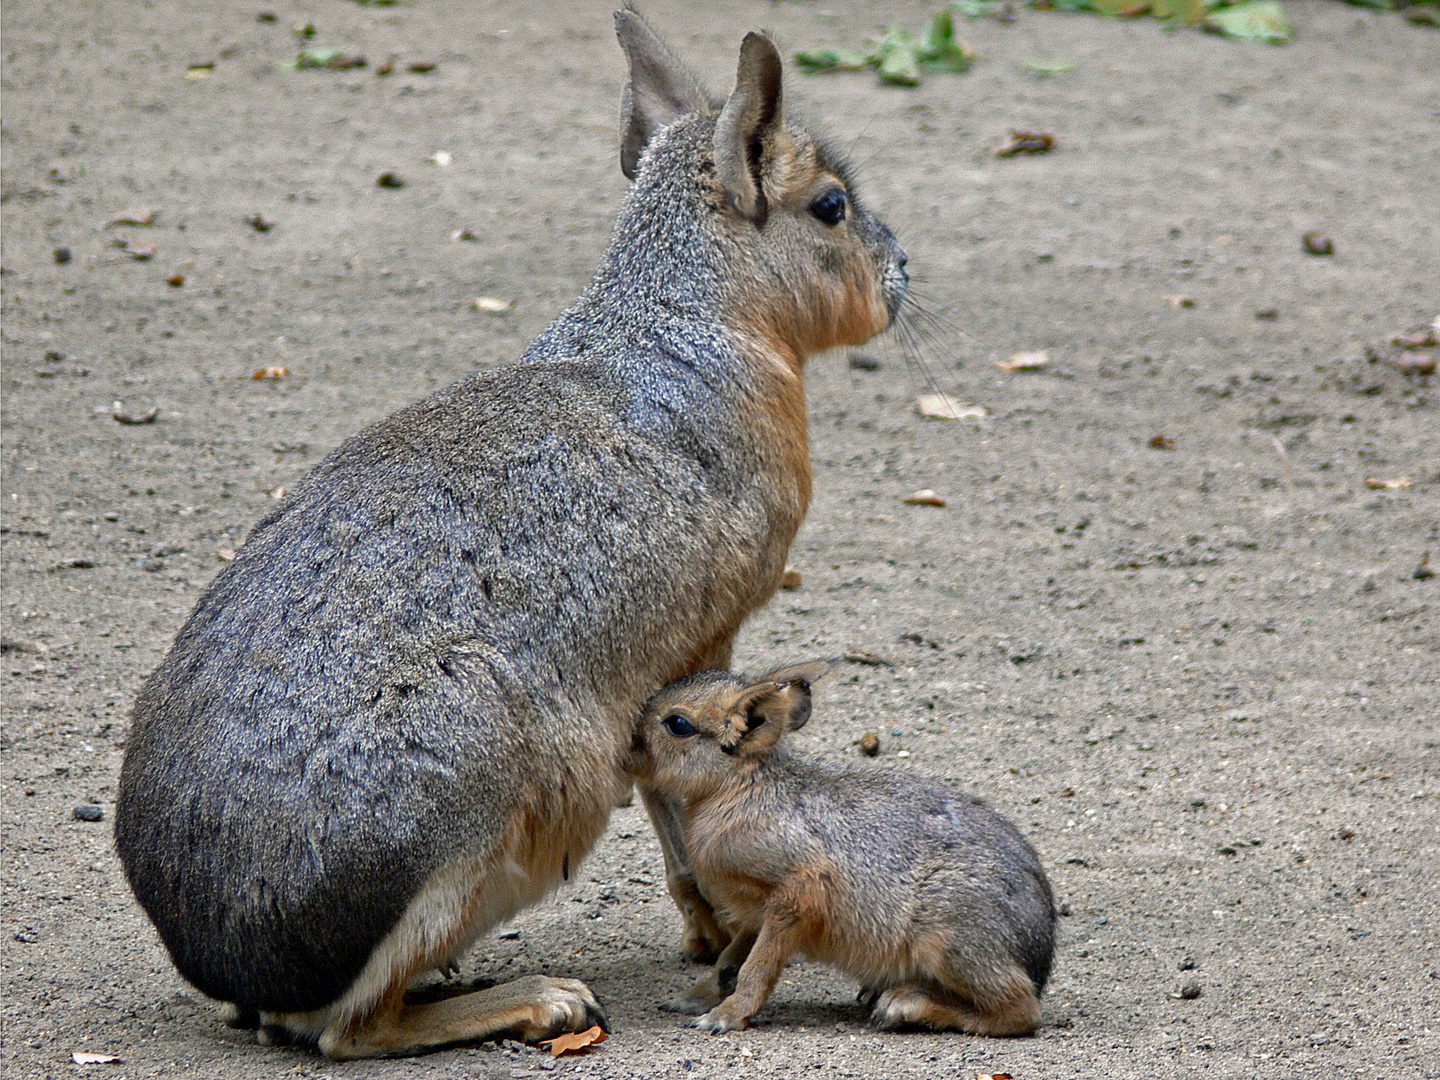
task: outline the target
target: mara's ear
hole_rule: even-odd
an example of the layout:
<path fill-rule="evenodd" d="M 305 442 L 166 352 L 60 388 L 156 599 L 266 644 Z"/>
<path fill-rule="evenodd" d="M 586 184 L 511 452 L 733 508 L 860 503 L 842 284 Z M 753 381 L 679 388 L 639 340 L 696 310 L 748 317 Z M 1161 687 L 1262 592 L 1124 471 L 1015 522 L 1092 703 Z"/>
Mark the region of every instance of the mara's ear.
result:
<path fill-rule="evenodd" d="M 742 41 L 736 84 L 718 119 L 715 133 L 714 154 L 718 178 L 738 210 L 758 227 L 764 224 L 768 210 L 762 182 L 764 162 L 776 136 L 782 131 L 782 69 L 780 57 L 772 41 L 764 35 L 751 32 Z"/>
<path fill-rule="evenodd" d="M 633 179 L 643 150 L 656 133 L 682 115 L 711 107 L 706 96 L 696 80 L 667 48 L 634 10 L 628 8 L 615 13 L 617 36 L 629 62 L 630 75 L 622 99 L 621 126 L 621 167 L 625 177 Z"/>

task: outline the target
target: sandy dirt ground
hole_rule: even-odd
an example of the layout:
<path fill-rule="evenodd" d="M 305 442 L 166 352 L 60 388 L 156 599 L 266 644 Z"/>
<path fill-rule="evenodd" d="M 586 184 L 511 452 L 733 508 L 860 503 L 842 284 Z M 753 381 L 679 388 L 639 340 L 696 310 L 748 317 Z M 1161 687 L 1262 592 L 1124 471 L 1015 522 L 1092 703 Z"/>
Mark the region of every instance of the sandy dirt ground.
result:
<path fill-rule="evenodd" d="M 388 8 L 335 0 L 211 3 L 10 0 L 3 10 L 3 908 L 3 1067 L 6 1077 L 887 1077 L 1416 1077 L 1440 1075 L 1439 579 L 1416 573 L 1426 553 L 1440 570 L 1440 434 L 1436 379 L 1399 372 L 1391 339 L 1440 315 L 1440 34 L 1396 16 L 1330 2 L 1286 0 L 1297 39 L 1280 49 L 1132 22 L 1019 9 L 1015 23 L 960 21 L 979 58 L 969 73 L 893 90 L 864 75 L 789 79 L 789 102 L 854 158 L 868 200 L 903 239 L 927 305 L 953 326 L 923 336 L 923 371 L 895 343 L 814 361 L 808 375 L 816 497 L 790 559 L 804 579 L 747 625 L 736 661 L 749 668 L 846 652 L 873 654 L 821 687 L 805 745 L 840 760 L 876 731 L 883 763 L 977 791 L 1020 825 L 1042 854 L 1066 915 L 1042 1030 L 1022 1040 L 872 1032 L 847 980 L 808 962 L 792 965 L 752 1031 L 704 1038 L 656 1007 L 690 982 L 656 844 L 638 807 L 622 809 L 569 886 L 472 950 L 459 978 L 468 985 L 536 971 L 584 978 L 611 1010 L 614 1037 L 588 1056 L 559 1059 L 510 1043 L 348 1066 L 222 1028 L 211 1004 L 179 979 L 122 879 L 110 831 L 131 702 L 204 586 L 276 495 L 357 428 L 475 369 L 508 363 L 585 284 L 625 190 L 617 159 L 617 104 L 624 73 L 606 5 L 422 1 Z M 785 48 L 858 43 L 890 21 L 920 28 L 928 4 L 708 2 L 646 9 L 712 88 L 729 91 L 741 34 L 770 27 Z M 290 71 L 302 23 L 367 68 Z M 987 417 L 946 424 L 915 413 L 928 379 Z M 1013 128 L 1053 132 L 1053 154 L 1002 159 L 991 153 Z M 994 362 L 1043 348 L 1048 368 L 1006 374 Z M 1066 60 L 1072 74 L 1035 80 L 1023 64 Z M 121 1064 L 77 1067 L 73 1051 L 118 1055 Z M 136 208 L 156 211 L 150 226 L 106 225 Z M 1306 254 L 1302 234 L 1330 237 L 1333 255 Z M 476 310 L 480 295 L 514 302 L 508 315 Z M 928 487 L 944 508 L 902 501 Z"/>

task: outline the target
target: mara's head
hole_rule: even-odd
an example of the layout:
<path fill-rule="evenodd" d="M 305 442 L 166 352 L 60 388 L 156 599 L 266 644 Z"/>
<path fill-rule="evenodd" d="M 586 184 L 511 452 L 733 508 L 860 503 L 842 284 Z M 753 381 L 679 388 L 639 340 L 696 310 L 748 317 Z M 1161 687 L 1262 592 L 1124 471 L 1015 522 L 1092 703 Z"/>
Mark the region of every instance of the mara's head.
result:
<path fill-rule="evenodd" d="M 830 661 L 819 661 L 779 669 L 754 681 L 727 671 L 703 671 L 664 687 L 646 704 L 635 737 L 628 769 L 636 778 L 664 794 L 683 799 L 703 797 L 736 772 L 772 753 L 784 734 L 802 727 L 811 715 L 811 686 L 834 666 Z"/>
<path fill-rule="evenodd" d="M 631 68 L 622 108 L 621 167 L 639 190 L 674 185 L 678 176 L 694 186 L 707 220 L 705 232 L 720 252 L 717 271 L 722 321 L 741 341 L 799 364 L 812 354 L 837 346 L 861 344 L 887 328 L 899 309 L 907 285 L 906 255 L 889 230 L 861 204 L 845 161 L 806 131 L 784 119 L 781 59 L 771 39 L 753 32 L 742 41 L 735 89 L 723 103 L 712 103 L 695 79 L 632 10 L 617 12 L 617 32 Z"/>

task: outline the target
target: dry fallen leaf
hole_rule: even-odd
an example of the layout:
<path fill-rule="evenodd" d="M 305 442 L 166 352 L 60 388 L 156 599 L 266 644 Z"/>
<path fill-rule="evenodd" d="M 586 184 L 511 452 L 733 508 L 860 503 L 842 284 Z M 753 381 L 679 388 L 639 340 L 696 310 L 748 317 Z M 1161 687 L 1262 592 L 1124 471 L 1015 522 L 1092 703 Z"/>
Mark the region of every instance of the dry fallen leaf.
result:
<path fill-rule="evenodd" d="M 1181 294 L 1171 294 L 1164 296 L 1165 301 L 1173 307 L 1182 308 L 1192 308 L 1196 306 L 1197 300 L 1192 296 Z"/>
<path fill-rule="evenodd" d="M 994 366 L 1002 371 L 1009 372 L 1040 370 L 1048 364 L 1050 359 L 1048 351 L 1044 350 L 1026 352 L 1020 352 L 1013 354 L 1009 361 L 997 361 Z"/>
<path fill-rule="evenodd" d="M 79 1065 L 106 1064 L 121 1064 L 123 1059 L 114 1055 L 102 1054 L 74 1051 L 72 1055 L 72 1063 Z"/>
<path fill-rule="evenodd" d="M 992 1074 L 976 1074 L 976 1080 L 1012 1080 L 1012 1075 L 1008 1073 L 996 1073 Z"/>
<path fill-rule="evenodd" d="M 474 301 L 474 307 L 480 311 L 496 314 L 503 314 L 513 309 L 513 303 L 502 299 L 485 296 L 481 296 Z"/>
<path fill-rule="evenodd" d="M 1166 436 L 1162 435 L 1156 435 L 1151 439 L 1149 444 L 1152 448 L 1169 451 L 1175 449 L 1175 444 L 1173 440 Z"/>
<path fill-rule="evenodd" d="M 107 227 L 122 226 L 149 226 L 154 223 L 156 211 L 150 208 L 130 208 L 107 221 Z"/>
<path fill-rule="evenodd" d="M 780 588 L 786 590 L 794 590 L 800 588 L 803 582 L 803 578 L 800 572 L 791 568 L 786 568 L 781 579 Z"/>
<path fill-rule="evenodd" d="M 920 505 L 938 507 L 945 507 L 947 502 L 931 489 L 921 489 L 906 497 L 903 502 L 910 505 Z"/>
<path fill-rule="evenodd" d="M 919 395 L 916 402 L 917 410 L 922 417 L 944 420 L 983 419 L 988 415 L 984 407 L 961 405 L 945 394 Z"/>
<path fill-rule="evenodd" d="M 552 1056 L 557 1057 L 568 1052 L 578 1052 L 590 1046 L 605 1042 L 608 1036 L 605 1031 L 598 1025 L 581 1032 L 563 1034 L 553 1039 L 541 1041 L 540 1046 L 549 1046 Z"/>
<path fill-rule="evenodd" d="M 1390 362 L 1397 370 L 1406 375 L 1428 375 L 1434 373 L 1436 369 L 1436 357 L 1434 353 L 1426 352 L 1418 352 L 1411 354 L 1403 355 L 1393 358 Z"/>
<path fill-rule="evenodd" d="M 117 238 L 111 242 L 122 249 L 121 255 L 137 261 L 146 261 L 153 257 L 157 250 L 157 246 L 153 244 L 147 245 L 141 244 L 132 238 Z"/>
<path fill-rule="evenodd" d="M 1434 347 L 1440 343 L 1440 339 L 1437 339 L 1437 330 L 1433 327 L 1428 327 L 1422 330 L 1410 334 L 1398 335 L 1392 339 L 1392 344 L 1405 349 L 1424 349 Z"/>
<path fill-rule="evenodd" d="M 186 280 L 183 274 L 177 273 L 168 279 L 167 282 L 170 286 L 178 288 L 183 287 Z"/>
<path fill-rule="evenodd" d="M 120 401 L 114 401 L 112 408 L 112 416 L 117 422 L 128 425 L 139 425 L 153 423 L 158 415 L 158 407 L 153 407 L 143 413 L 131 414 L 124 411 L 124 404 Z"/>
<path fill-rule="evenodd" d="M 1009 140 L 997 147 L 994 152 L 996 156 L 1005 157 L 1023 154 L 1035 154 L 1048 152 L 1055 148 L 1056 143 L 1053 134 L 1012 130 Z"/>
<path fill-rule="evenodd" d="M 1367 486 L 1373 489 L 1390 490 L 1406 489 L 1413 486 L 1413 482 L 1408 476 L 1388 479 L 1374 478 L 1367 478 L 1365 482 Z"/>
<path fill-rule="evenodd" d="M 266 380 L 278 380 L 286 377 L 289 373 L 287 368 L 279 366 L 264 367 L 254 372 L 251 377 L 251 381 Z"/>

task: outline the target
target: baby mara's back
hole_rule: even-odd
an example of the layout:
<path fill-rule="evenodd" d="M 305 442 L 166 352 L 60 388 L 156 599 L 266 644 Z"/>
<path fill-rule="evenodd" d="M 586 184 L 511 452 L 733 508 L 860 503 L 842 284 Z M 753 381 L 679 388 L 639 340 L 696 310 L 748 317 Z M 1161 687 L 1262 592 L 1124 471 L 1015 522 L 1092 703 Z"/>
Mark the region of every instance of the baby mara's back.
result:
<path fill-rule="evenodd" d="M 1027 1034 L 1040 1023 L 1039 997 L 1048 979 L 1054 944 L 1054 909 L 1050 886 L 1035 852 L 1016 828 L 980 801 L 927 780 L 880 768 L 835 767 L 790 750 L 784 735 L 807 722 L 810 710 L 810 683 L 826 670 L 824 663 L 780 670 L 752 683 L 724 671 L 700 674 L 657 695 L 642 721 L 635 769 L 642 783 L 682 802 L 685 837 L 700 888 L 735 937 L 713 970 L 676 1007 L 684 1011 L 708 1010 L 694 1024 L 712 1032 L 744 1027 L 764 1002 L 792 951 L 833 964 L 860 980 L 877 1026 L 950 1028 L 991 1035 Z"/>

